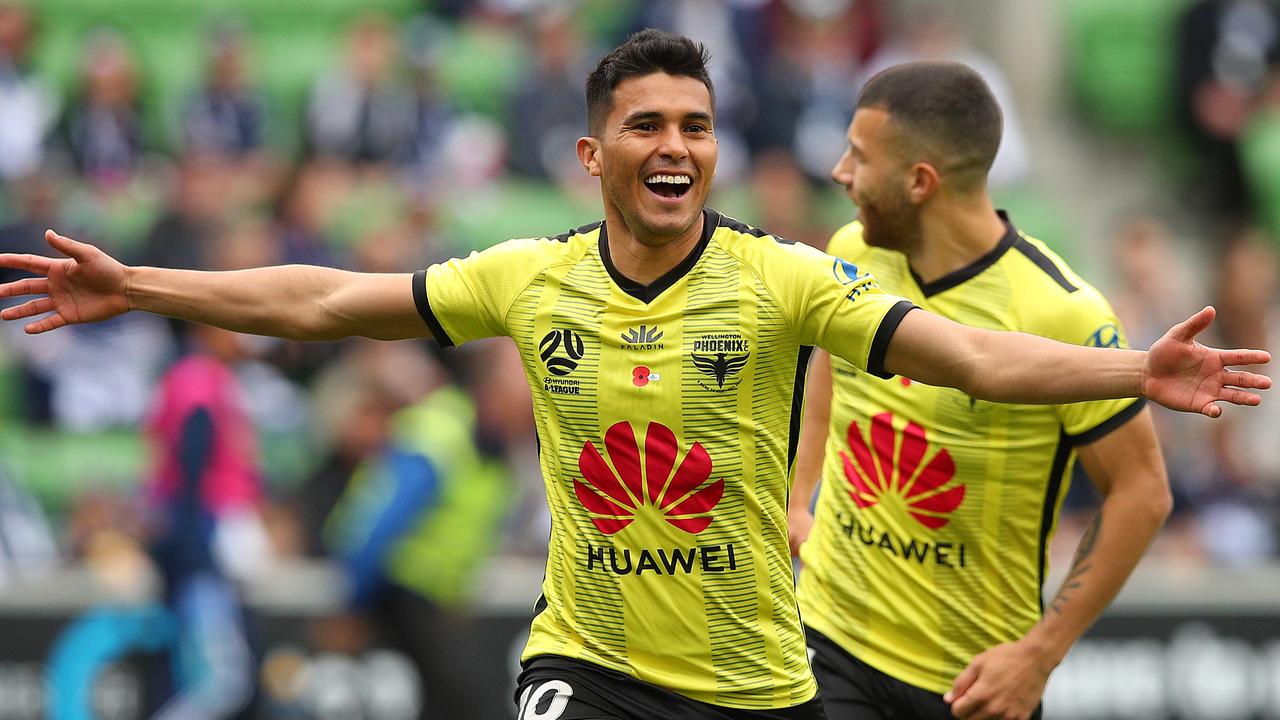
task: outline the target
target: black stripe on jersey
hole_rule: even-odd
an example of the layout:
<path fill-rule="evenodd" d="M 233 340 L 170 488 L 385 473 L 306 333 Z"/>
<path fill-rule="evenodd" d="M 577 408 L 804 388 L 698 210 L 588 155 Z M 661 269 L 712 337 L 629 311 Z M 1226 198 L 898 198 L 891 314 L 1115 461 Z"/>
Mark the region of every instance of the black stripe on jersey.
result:
<path fill-rule="evenodd" d="M 617 269 L 612 260 L 607 241 L 607 225 L 601 222 L 598 242 L 601 259 L 609 275 L 621 290 L 644 303 L 649 303 L 691 271 L 703 253 L 721 220 L 720 214 L 709 208 L 703 208 L 704 225 L 702 234 L 696 246 L 682 261 L 658 279 L 647 285 L 643 285 L 625 276 Z"/>
<path fill-rule="evenodd" d="M 884 367 L 884 361 L 890 339 L 907 313 L 917 307 L 908 300 L 901 300 L 892 307 L 885 315 L 875 333 L 870 350 L 866 368 L 867 372 L 883 379 L 893 378 L 893 374 L 886 371 Z"/>
<path fill-rule="evenodd" d="M 603 224 L 603 219 L 574 229 L 571 229 L 558 235 L 553 236 L 549 236 L 545 239 L 561 242 L 568 242 L 569 238 L 575 235 L 590 233 Z"/>
<path fill-rule="evenodd" d="M 443 347 L 453 347 L 454 343 L 431 310 L 425 284 L 426 270 L 420 270 L 413 275 L 413 296 L 417 310 L 431 332 L 435 340 Z"/>
<path fill-rule="evenodd" d="M 1046 569 L 1046 555 L 1049 532 L 1053 525 L 1055 511 L 1061 491 L 1067 463 L 1073 450 L 1073 446 L 1065 431 L 1060 429 L 1060 433 L 1048 480 L 1042 512 L 1038 548 L 1038 578 L 1040 609 L 1043 614 L 1043 591 Z"/>
<path fill-rule="evenodd" d="M 727 215 L 721 215 L 721 220 L 720 225 L 741 233 L 750 235 L 758 238 L 771 237 L 781 244 L 792 245 L 794 241 L 786 239 L 749 225 Z"/>
<path fill-rule="evenodd" d="M 813 350 L 813 346 L 801 346 L 799 350 L 793 392 L 789 431 L 789 440 L 787 462 L 787 469 L 789 474 L 797 452 L 803 411 L 806 379 L 811 357 Z"/>
<path fill-rule="evenodd" d="M 1014 247 L 1049 276 L 1068 293 L 1072 293 L 1079 289 L 1064 276 L 1060 268 L 1037 248 L 1020 236 L 1015 243 Z"/>
<path fill-rule="evenodd" d="M 1121 410 L 1092 428 L 1077 434 L 1067 436 L 1072 444 L 1077 447 L 1089 444 L 1100 439 L 1123 425 L 1138 414 L 1146 404 L 1145 398 L 1139 398 Z"/>

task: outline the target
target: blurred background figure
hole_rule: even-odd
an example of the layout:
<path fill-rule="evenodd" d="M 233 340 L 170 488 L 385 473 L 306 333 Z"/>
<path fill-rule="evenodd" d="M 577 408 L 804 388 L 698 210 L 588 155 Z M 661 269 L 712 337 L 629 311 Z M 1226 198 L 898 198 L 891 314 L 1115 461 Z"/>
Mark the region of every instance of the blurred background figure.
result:
<path fill-rule="evenodd" d="M 410 154 L 414 124 L 412 94 L 406 86 L 398 61 L 401 56 L 395 27 L 388 18 L 368 14 L 349 28 L 344 62 L 317 80 L 311 95 L 307 111 L 307 135 L 312 153 L 368 163 L 402 161 Z"/>
<path fill-rule="evenodd" d="M 189 101 L 183 116 L 183 148 L 187 153 L 206 154 L 232 159 L 240 159 L 262 149 L 265 127 L 264 109 L 260 100 L 247 83 L 244 41 L 240 29 L 229 24 L 214 29 L 209 41 L 208 62 L 204 88 Z"/>
<path fill-rule="evenodd" d="M 57 117 L 58 104 L 55 93 L 34 75 L 29 52 L 32 36 L 32 16 L 24 6 L 7 2 L 0 3 L 0 128 L 5 128 L 0 134 L 0 181 L 10 181 L 22 178 L 39 170 L 46 138 Z"/>
<path fill-rule="evenodd" d="M 482 439 L 474 402 L 439 363 L 431 363 L 432 387 L 420 398 L 408 399 L 381 385 L 376 377 L 354 377 L 362 421 L 372 446 L 356 469 L 326 524 L 329 547 L 347 571 L 349 607 L 374 623 L 384 641 L 402 650 L 416 665 L 426 697 L 419 718 L 449 718 L 502 711 L 502 701 L 472 691 L 484 684 L 482 671 L 466 653 L 456 652 L 475 630 L 467 616 L 477 588 L 478 572 L 493 550 L 510 500 L 510 481 L 492 447 Z"/>
<path fill-rule="evenodd" d="M 144 148 L 142 119 L 135 59 L 125 40 L 111 31 L 103 30 L 88 38 L 81 63 L 80 88 L 68 107 L 64 122 L 65 141 L 75 167 L 88 178 L 107 186 L 123 184 L 138 170 Z"/>
<path fill-rule="evenodd" d="M 1198 0 L 1188 5 L 1178 22 L 1176 92 L 1179 116 L 1193 142 L 1198 162 L 1194 199 L 1217 219 L 1233 226 L 1245 222 L 1253 205 L 1243 172 L 1239 145 L 1247 124 L 1280 59 L 1280 6 L 1270 0 Z"/>
<path fill-rule="evenodd" d="M 238 583 L 260 571 L 267 559 L 266 537 L 259 514 L 262 494 L 255 429 L 245 409 L 239 385 L 227 363 L 237 359 L 235 335 L 212 327 L 191 327 L 192 354 L 171 367 L 162 378 L 147 429 L 156 453 L 156 466 L 147 490 L 148 547 L 162 581 L 164 603 L 176 619 L 177 643 L 172 668 L 171 696 L 155 714 L 157 718 L 223 718 L 236 716 L 250 704 L 254 694 L 256 666 Z"/>
<path fill-rule="evenodd" d="M 574 147 L 581 133 L 587 107 L 582 81 L 590 69 L 584 45 L 568 13 L 553 11 L 531 18 L 534 41 L 534 58 L 513 96 L 507 111 L 507 133 L 511 143 L 506 165 L 513 173 L 538 180 L 566 180 L 581 173 Z"/>

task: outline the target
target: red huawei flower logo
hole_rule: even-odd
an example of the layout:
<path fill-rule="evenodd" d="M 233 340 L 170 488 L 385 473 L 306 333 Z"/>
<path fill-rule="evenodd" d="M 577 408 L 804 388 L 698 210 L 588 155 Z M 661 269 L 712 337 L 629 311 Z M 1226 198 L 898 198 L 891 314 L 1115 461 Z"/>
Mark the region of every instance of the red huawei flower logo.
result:
<path fill-rule="evenodd" d="M 856 422 L 849 425 L 847 440 L 854 459 L 841 450 L 845 474 L 852 486 L 850 496 L 859 508 L 871 508 L 886 492 L 893 492 L 905 502 L 908 513 L 925 527 L 938 530 L 949 522 L 949 515 L 959 507 L 965 496 L 965 485 L 958 483 L 950 484 L 956 472 L 954 461 L 945 449 L 939 449 L 921 469 L 921 463 L 929 446 L 925 430 L 910 420 L 901 434 L 894 431 L 892 413 L 883 413 L 872 417 L 870 439 L 874 456 Z"/>
<path fill-rule="evenodd" d="M 630 423 L 625 421 L 612 425 L 605 434 L 605 447 L 613 468 L 589 440 L 580 454 L 579 467 L 585 482 L 574 480 L 575 493 L 598 529 L 605 534 L 614 534 L 632 522 L 638 508 L 647 505 L 660 510 L 666 522 L 689 533 L 700 533 L 713 521 L 710 512 L 723 497 L 724 479 L 705 484 L 712 471 L 712 460 L 700 443 L 694 442 L 676 468 L 679 444 L 673 432 L 659 423 L 649 423 L 646 433 L 642 464 L 640 448 Z"/>

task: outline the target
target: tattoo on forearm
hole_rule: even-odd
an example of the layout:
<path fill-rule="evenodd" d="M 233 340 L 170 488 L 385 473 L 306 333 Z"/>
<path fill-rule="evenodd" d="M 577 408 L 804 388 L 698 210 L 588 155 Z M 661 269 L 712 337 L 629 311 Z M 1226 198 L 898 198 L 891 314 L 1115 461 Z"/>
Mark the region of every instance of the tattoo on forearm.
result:
<path fill-rule="evenodd" d="M 1102 522 L 1102 510 L 1099 511 L 1083 535 L 1077 548 L 1071 569 L 1054 599 L 1047 608 L 1057 614 L 1061 614 L 1065 605 L 1070 599 L 1072 594 L 1081 587 L 1083 575 L 1089 571 L 1091 567 L 1089 559 L 1094 550 Z"/>

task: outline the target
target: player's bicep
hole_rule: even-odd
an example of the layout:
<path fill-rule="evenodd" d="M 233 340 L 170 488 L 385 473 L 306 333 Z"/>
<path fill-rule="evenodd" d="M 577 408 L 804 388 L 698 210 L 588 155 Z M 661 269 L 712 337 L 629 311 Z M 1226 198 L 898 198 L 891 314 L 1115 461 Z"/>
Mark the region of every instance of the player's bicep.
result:
<path fill-rule="evenodd" d="M 1149 408 L 1144 408 L 1098 439 L 1078 447 L 1080 463 L 1103 496 L 1117 490 L 1135 490 L 1148 493 L 1153 502 L 1167 497 L 1169 492 L 1166 471 Z"/>
<path fill-rule="evenodd" d="M 905 314 L 887 342 L 884 357 L 885 371 L 930 385 L 963 388 L 970 387 L 974 375 L 982 365 L 982 332 L 922 309 Z"/>
<path fill-rule="evenodd" d="M 340 282 L 335 285 L 322 302 L 325 315 L 331 318 L 330 324 L 346 328 L 345 335 L 358 335 L 385 340 L 427 337 L 430 333 L 414 303 L 413 278 L 410 274 L 378 273 L 346 273 Z"/>

